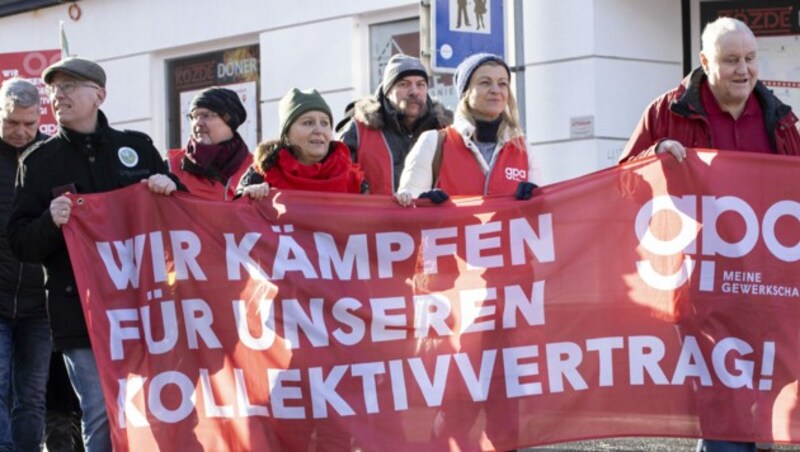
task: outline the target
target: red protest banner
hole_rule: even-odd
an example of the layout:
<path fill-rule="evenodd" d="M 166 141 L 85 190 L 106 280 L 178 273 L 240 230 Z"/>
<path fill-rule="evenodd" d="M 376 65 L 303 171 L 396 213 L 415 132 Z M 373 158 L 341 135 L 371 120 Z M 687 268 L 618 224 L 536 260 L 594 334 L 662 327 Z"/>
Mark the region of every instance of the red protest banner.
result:
<path fill-rule="evenodd" d="M 18 77 L 26 79 L 37 86 L 40 92 L 40 131 L 48 135 L 54 135 L 57 131 L 57 123 L 50 107 L 50 101 L 41 78 L 42 72 L 50 65 L 61 59 L 61 50 L 41 50 L 33 51 L 9 53 L 0 53 L 0 83 L 9 78 Z"/>
<path fill-rule="evenodd" d="M 744 153 L 697 152 L 681 164 L 670 158 L 651 158 L 544 188 L 528 203 L 508 198 L 463 198 L 450 205 L 402 209 L 386 197 L 284 191 L 263 202 L 216 203 L 185 196 L 155 196 L 140 185 L 108 194 L 76 195 L 71 220 L 64 229 L 102 377 L 115 450 L 304 450 L 319 444 L 335 449 L 394 450 L 509 449 L 578 439 L 637 435 L 697 437 L 784 442 L 800 441 L 797 394 L 800 282 L 800 204 L 795 180 L 800 164 L 796 159 Z"/>

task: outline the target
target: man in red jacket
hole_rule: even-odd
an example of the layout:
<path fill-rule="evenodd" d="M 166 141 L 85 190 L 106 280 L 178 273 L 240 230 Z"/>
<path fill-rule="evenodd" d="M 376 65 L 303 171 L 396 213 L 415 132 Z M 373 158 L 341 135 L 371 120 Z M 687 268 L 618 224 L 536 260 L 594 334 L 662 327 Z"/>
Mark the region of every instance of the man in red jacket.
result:
<path fill-rule="evenodd" d="M 788 106 L 784 104 L 758 80 L 757 44 L 752 31 L 741 21 L 730 18 L 720 18 L 706 26 L 702 36 L 701 67 L 696 69 L 684 79 L 681 85 L 658 98 L 648 107 L 620 157 L 621 163 L 642 155 L 668 152 L 681 162 L 686 156 L 686 147 L 700 147 L 731 151 L 745 151 L 798 156 L 800 152 L 800 134 L 797 127 L 797 118 Z"/>
<path fill-rule="evenodd" d="M 623 162 L 639 157 L 667 152 L 680 162 L 687 157 L 686 147 L 699 147 L 717 149 L 723 151 L 741 151 L 771 154 L 800 155 L 800 135 L 797 118 L 788 106 L 784 104 L 758 80 L 759 69 L 755 36 L 745 23 L 735 19 L 724 17 L 707 24 L 702 35 L 701 67 L 696 69 L 684 79 L 681 85 L 658 98 L 647 108 L 618 161 Z M 756 452 L 756 443 L 710 440 L 701 440 L 698 450 L 709 452 Z M 724 420 L 725 413 L 716 413 Z M 758 445 L 768 450 L 770 445 Z"/>
<path fill-rule="evenodd" d="M 346 144 L 351 152 L 351 159 L 363 168 L 370 193 L 386 195 L 394 193 L 397 189 L 406 157 L 419 136 L 425 131 L 441 129 L 452 123 L 452 114 L 438 101 L 428 96 L 428 75 L 420 59 L 397 53 L 387 62 L 381 83 L 374 96 L 368 96 L 354 103 L 351 120 L 337 127 L 338 139 Z"/>

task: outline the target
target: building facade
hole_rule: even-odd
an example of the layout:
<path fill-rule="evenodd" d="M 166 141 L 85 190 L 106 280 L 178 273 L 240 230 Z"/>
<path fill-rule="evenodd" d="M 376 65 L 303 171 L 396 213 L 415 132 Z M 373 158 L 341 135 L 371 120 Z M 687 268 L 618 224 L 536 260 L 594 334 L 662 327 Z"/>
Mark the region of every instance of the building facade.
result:
<path fill-rule="evenodd" d="M 71 53 L 100 62 L 108 73 L 108 96 L 104 109 L 115 127 L 140 130 L 150 134 L 160 150 L 182 145 L 187 137 L 181 127 L 182 114 L 176 103 L 185 102 L 192 90 L 221 81 L 239 84 L 251 101 L 251 140 L 269 139 L 277 134 L 277 102 L 291 87 L 317 88 L 329 102 L 338 122 L 347 103 L 372 92 L 380 72 L 380 59 L 393 52 L 419 46 L 420 17 L 427 17 L 419 0 L 233 0 L 225 3 L 208 0 L 118 0 L 78 0 L 0 17 L 0 53 L 59 48 L 59 23 L 63 21 Z M 516 70 L 512 82 L 521 101 L 527 140 L 539 163 L 540 180 L 547 184 L 572 178 L 613 165 L 645 106 L 658 94 L 676 85 L 685 71 L 687 54 L 696 65 L 697 43 L 687 53 L 684 36 L 688 16 L 692 30 L 698 30 L 699 0 L 505 0 L 506 58 Z M 446 74 L 434 81 L 433 95 L 449 95 Z"/>

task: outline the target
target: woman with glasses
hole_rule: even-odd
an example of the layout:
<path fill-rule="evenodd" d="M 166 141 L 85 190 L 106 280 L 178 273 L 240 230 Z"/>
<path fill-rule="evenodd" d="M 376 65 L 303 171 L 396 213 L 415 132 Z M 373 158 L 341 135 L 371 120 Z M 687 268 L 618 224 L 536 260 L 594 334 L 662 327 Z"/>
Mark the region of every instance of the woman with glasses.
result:
<path fill-rule="evenodd" d="M 333 126 L 331 110 L 317 90 L 301 91 L 294 87 L 279 102 L 280 138 L 262 143 L 255 149 L 254 164 L 241 180 L 237 192 L 257 200 L 266 196 L 271 188 L 333 192 L 338 193 L 361 193 L 366 191 L 363 172 L 360 167 L 351 161 L 349 150 L 343 142 L 332 140 Z"/>
<path fill-rule="evenodd" d="M 191 103 L 188 118 L 191 124 L 191 134 L 185 149 L 173 149 L 168 152 L 168 161 L 171 172 L 175 174 L 192 194 L 211 200 L 233 200 L 237 182 L 252 163 L 252 156 L 246 144 L 236 130 L 246 119 L 246 111 L 237 93 L 229 89 L 213 87 L 204 90 L 195 96 Z"/>
<path fill-rule="evenodd" d="M 162 156 L 153 145 L 150 137 L 142 132 L 113 129 L 101 108 L 107 96 L 105 71 L 98 63 L 79 57 L 68 57 L 43 70 L 42 78 L 50 93 L 51 105 L 58 124 L 58 131 L 56 135 L 29 148 L 26 157 L 20 161 L 15 197 L 6 229 L 8 243 L 13 254 L 21 261 L 43 265 L 46 274 L 47 314 L 53 348 L 62 352 L 70 381 L 78 396 L 82 415 L 82 428 L 85 450 L 92 452 L 112 452 L 112 447 L 108 415 L 101 385 L 101 380 L 80 298 L 80 294 L 62 229 L 70 220 L 74 201 L 64 194 L 103 193 L 144 182 L 151 193 L 167 195 L 182 187 L 168 171 Z"/>

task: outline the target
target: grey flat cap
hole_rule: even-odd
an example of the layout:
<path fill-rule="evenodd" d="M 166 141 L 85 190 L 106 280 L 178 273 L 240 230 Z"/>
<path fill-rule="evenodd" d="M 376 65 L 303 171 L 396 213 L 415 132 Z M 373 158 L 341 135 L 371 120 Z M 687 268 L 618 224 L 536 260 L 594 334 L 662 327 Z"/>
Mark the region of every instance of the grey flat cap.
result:
<path fill-rule="evenodd" d="M 100 65 L 92 61 L 78 57 L 68 57 L 50 66 L 43 71 L 42 78 L 46 84 L 50 84 L 53 77 L 57 72 L 61 72 L 83 79 L 97 83 L 100 87 L 105 87 L 106 81 L 106 74 Z"/>

